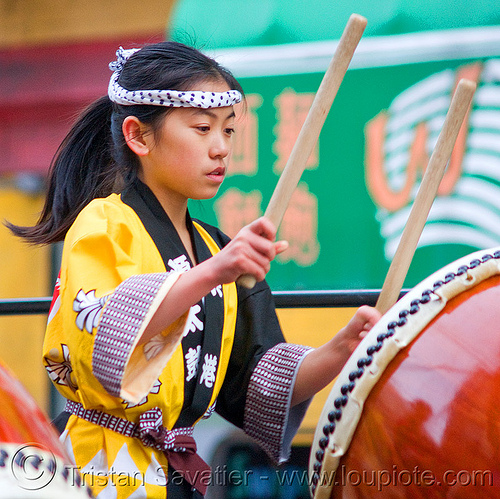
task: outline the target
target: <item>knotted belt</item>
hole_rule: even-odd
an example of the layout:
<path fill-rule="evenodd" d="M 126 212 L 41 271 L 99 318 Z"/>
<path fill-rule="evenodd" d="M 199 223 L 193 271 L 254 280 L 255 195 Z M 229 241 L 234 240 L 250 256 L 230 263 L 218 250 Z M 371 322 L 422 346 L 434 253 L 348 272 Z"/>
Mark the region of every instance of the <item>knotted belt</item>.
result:
<path fill-rule="evenodd" d="M 206 491 L 208 479 L 211 469 L 197 453 L 196 443 L 193 437 L 193 427 L 177 428 L 169 430 L 162 426 L 163 416 L 160 408 L 155 407 L 141 414 L 139 418 L 139 423 L 134 423 L 125 419 L 99 411 L 85 409 L 82 404 L 67 400 L 65 410 L 87 421 L 129 437 L 139 438 L 143 445 L 154 448 L 165 453 L 169 463 L 175 470 L 181 474 L 186 481 L 204 495 Z"/>

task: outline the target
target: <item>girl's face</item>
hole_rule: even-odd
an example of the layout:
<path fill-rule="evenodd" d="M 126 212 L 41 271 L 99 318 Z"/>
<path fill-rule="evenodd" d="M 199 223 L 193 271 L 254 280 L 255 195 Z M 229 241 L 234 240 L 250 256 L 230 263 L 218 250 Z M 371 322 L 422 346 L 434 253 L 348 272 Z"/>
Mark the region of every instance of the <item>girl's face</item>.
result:
<path fill-rule="evenodd" d="M 139 176 L 151 189 L 160 201 L 185 203 L 189 199 L 211 199 L 217 192 L 226 174 L 231 151 L 235 117 L 233 107 L 202 109 L 190 108 L 176 108 L 166 115 L 155 138 L 152 133 L 144 136 L 149 145 L 147 155 L 141 157 L 141 169 Z M 193 86 L 193 90 L 220 92 L 231 90 L 224 81 L 205 81 Z"/>

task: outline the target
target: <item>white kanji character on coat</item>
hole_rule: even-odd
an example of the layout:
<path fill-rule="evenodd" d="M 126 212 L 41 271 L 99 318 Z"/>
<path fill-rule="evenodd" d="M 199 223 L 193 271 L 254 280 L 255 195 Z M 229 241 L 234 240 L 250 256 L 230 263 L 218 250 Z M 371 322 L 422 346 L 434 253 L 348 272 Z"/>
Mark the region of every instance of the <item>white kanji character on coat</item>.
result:
<path fill-rule="evenodd" d="M 216 374 L 217 362 L 218 360 L 216 355 L 206 354 L 204 358 L 204 363 L 202 366 L 203 371 L 200 377 L 200 384 L 205 383 L 206 388 L 211 388 L 216 378 Z"/>
<path fill-rule="evenodd" d="M 201 346 L 199 345 L 195 348 L 189 348 L 189 349 L 185 356 L 185 360 L 187 372 L 186 381 L 189 381 L 195 377 L 197 373 L 198 369 L 199 359 L 201 351 Z"/>
<path fill-rule="evenodd" d="M 178 257 L 174 259 L 169 259 L 168 262 L 169 267 L 173 270 L 179 272 L 187 272 L 191 267 L 189 262 L 187 259 L 186 255 L 183 254 Z"/>
<path fill-rule="evenodd" d="M 204 327 L 203 321 L 198 318 L 196 314 L 200 313 L 201 309 L 200 305 L 196 304 L 190 308 L 189 314 L 188 316 L 186 328 L 183 336 L 187 336 L 188 333 L 193 332 L 193 334 L 197 330 L 203 331 Z"/>

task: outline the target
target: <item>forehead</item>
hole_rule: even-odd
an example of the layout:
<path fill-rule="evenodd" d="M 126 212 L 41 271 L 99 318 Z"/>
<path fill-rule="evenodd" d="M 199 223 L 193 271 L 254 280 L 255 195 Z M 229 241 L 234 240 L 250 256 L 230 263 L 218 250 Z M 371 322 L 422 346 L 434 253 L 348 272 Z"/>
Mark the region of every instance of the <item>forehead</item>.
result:
<path fill-rule="evenodd" d="M 184 120 L 211 119 L 213 120 L 224 121 L 233 119 L 235 115 L 233 106 L 227 106 L 225 107 L 219 107 L 206 109 L 190 107 L 178 108 L 173 109 L 166 119 L 168 120 L 171 115 L 173 119 Z"/>
<path fill-rule="evenodd" d="M 184 91 L 194 91 L 217 92 L 225 92 L 231 90 L 228 84 L 222 79 L 218 79 L 216 80 L 202 80 L 196 83 L 191 85 L 190 87 Z"/>

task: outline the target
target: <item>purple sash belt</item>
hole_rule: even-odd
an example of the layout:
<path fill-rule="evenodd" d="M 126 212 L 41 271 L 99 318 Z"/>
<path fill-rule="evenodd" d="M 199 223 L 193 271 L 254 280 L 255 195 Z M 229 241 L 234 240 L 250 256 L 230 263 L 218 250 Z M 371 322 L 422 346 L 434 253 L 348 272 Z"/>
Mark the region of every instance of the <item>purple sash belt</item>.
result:
<path fill-rule="evenodd" d="M 161 408 L 155 407 L 141 414 L 139 418 L 139 424 L 96 410 L 87 410 L 79 403 L 67 400 L 65 410 L 84 420 L 129 437 L 139 438 L 145 446 L 152 447 L 165 453 L 170 465 L 183 476 L 186 481 L 204 495 L 207 487 L 207 475 L 211 469 L 197 453 L 196 443 L 193 437 L 193 427 L 177 428 L 169 430 L 162 426 L 163 418 Z"/>

